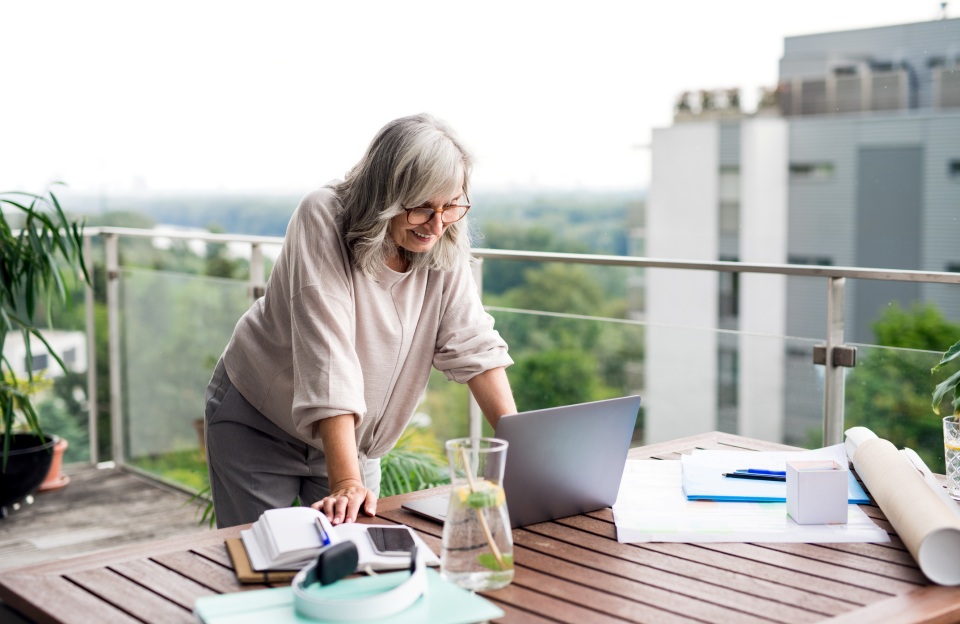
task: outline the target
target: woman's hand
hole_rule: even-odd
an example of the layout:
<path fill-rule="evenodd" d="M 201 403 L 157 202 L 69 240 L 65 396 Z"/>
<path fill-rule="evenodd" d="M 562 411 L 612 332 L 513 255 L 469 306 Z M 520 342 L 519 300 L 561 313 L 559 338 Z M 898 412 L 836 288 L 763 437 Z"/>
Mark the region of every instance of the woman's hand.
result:
<path fill-rule="evenodd" d="M 312 504 L 312 508 L 322 511 L 334 525 L 346 522 L 354 522 L 362 507 L 368 516 L 376 515 L 376 496 L 364 486 L 360 476 L 360 468 L 357 457 L 357 447 L 355 435 L 355 418 L 353 414 L 342 414 L 323 419 L 315 423 L 317 434 L 321 438 L 326 459 L 330 491 L 328 496 Z"/>
<path fill-rule="evenodd" d="M 312 504 L 311 507 L 323 512 L 334 525 L 346 522 L 354 522 L 362 508 L 366 516 L 375 516 L 377 499 L 372 492 L 363 486 L 362 482 L 356 479 L 346 479 L 331 487 L 330 495 Z"/>

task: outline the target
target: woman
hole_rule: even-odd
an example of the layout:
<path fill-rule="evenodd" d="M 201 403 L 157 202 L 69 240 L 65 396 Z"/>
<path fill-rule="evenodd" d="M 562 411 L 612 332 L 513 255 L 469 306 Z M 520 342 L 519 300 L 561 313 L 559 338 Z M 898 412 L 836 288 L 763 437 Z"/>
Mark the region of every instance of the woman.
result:
<path fill-rule="evenodd" d="M 305 196 L 290 220 L 280 255 L 272 271 L 265 294 L 240 320 L 207 388 L 206 431 L 208 465 L 217 524 L 222 527 L 255 521 L 265 509 L 288 506 L 297 498 L 324 512 L 334 524 L 354 521 L 361 510 L 373 517 L 380 483 L 379 459 L 394 446 L 420 399 L 433 365 L 452 380 L 467 384 L 489 422 L 494 426 L 501 415 L 517 412 L 504 369 L 512 363 L 505 345 L 482 306 L 469 267 L 470 240 L 466 218 L 471 158 L 446 126 L 426 114 L 391 121 L 377 134 L 361 160 L 344 179 Z"/>

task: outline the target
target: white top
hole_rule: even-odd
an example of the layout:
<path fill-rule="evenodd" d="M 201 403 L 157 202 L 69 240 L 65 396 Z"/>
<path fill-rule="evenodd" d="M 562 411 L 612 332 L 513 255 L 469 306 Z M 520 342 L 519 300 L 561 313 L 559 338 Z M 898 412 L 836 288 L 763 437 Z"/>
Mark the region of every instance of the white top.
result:
<path fill-rule="evenodd" d="M 231 380 L 240 393 L 267 418 L 292 435 L 322 450 L 321 440 L 315 434 L 314 422 L 347 412 L 356 416 L 358 448 L 362 457 L 379 458 L 388 452 L 395 444 L 424 393 L 432 365 L 460 384 L 487 370 L 512 364 L 505 342 L 493 328 L 493 318 L 483 310 L 467 259 L 452 271 L 420 270 L 398 273 L 384 266 L 376 283 L 352 267 L 334 219 L 342 207 L 329 185 L 304 197 L 291 219 L 279 258 L 272 271 L 265 293 L 240 319 L 224 354 L 224 363 Z"/>

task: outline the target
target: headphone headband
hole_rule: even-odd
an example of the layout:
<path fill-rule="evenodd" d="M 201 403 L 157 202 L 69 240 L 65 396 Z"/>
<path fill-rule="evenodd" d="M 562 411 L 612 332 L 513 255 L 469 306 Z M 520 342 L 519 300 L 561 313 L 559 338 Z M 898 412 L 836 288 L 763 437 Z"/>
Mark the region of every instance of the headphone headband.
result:
<path fill-rule="evenodd" d="M 405 610 L 416 602 L 426 592 L 428 583 L 424 558 L 415 545 L 410 552 L 410 576 L 398 585 L 377 595 L 360 599 L 330 599 L 316 593 L 307 591 L 308 587 L 318 581 L 323 585 L 331 584 L 355 570 L 357 563 L 356 546 L 351 542 L 343 542 L 324 549 L 313 563 L 299 571 L 292 582 L 295 611 L 304 617 L 321 620 L 361 621 L 385 618 Z"/>

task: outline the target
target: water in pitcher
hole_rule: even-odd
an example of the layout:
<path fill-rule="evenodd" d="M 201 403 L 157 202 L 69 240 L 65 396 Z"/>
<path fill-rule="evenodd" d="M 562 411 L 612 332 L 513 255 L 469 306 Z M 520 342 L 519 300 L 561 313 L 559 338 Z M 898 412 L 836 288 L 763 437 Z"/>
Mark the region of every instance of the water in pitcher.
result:
<path fill-rule="evenodd" d="M 501 588 L 512 581 L 514 574 L 511 529 L 503 491 L 500 485 L 482 479 L 474 481 L 471 485 L 458 485 L 452 493 L 444 525 L 441 556 L 441 569 L 445 577 L 460 586 L 475 591 L 483 591 Z"/>
<path fill-rule="evenodd" d="M 510 529 L 510 516 L 503 490 L 503 471 L 507 455 L 507 442 L 493 438 L 460 438 L 446 442 L 447 458 L 450 463 L 450 481 L 453 486 L 443 525 L 443 542 L 440 552 L 440 571 L 446 579 L 466 589 L 481 591 L 501 588 L 513 581 L 513 535 Z"/>
<path fill-rule="evenodd" d="M 943 418 L 945 464 L 947 481 L 947 492 L 953 499 L 960 500 L 960 420 L 955 415 Z"/>

